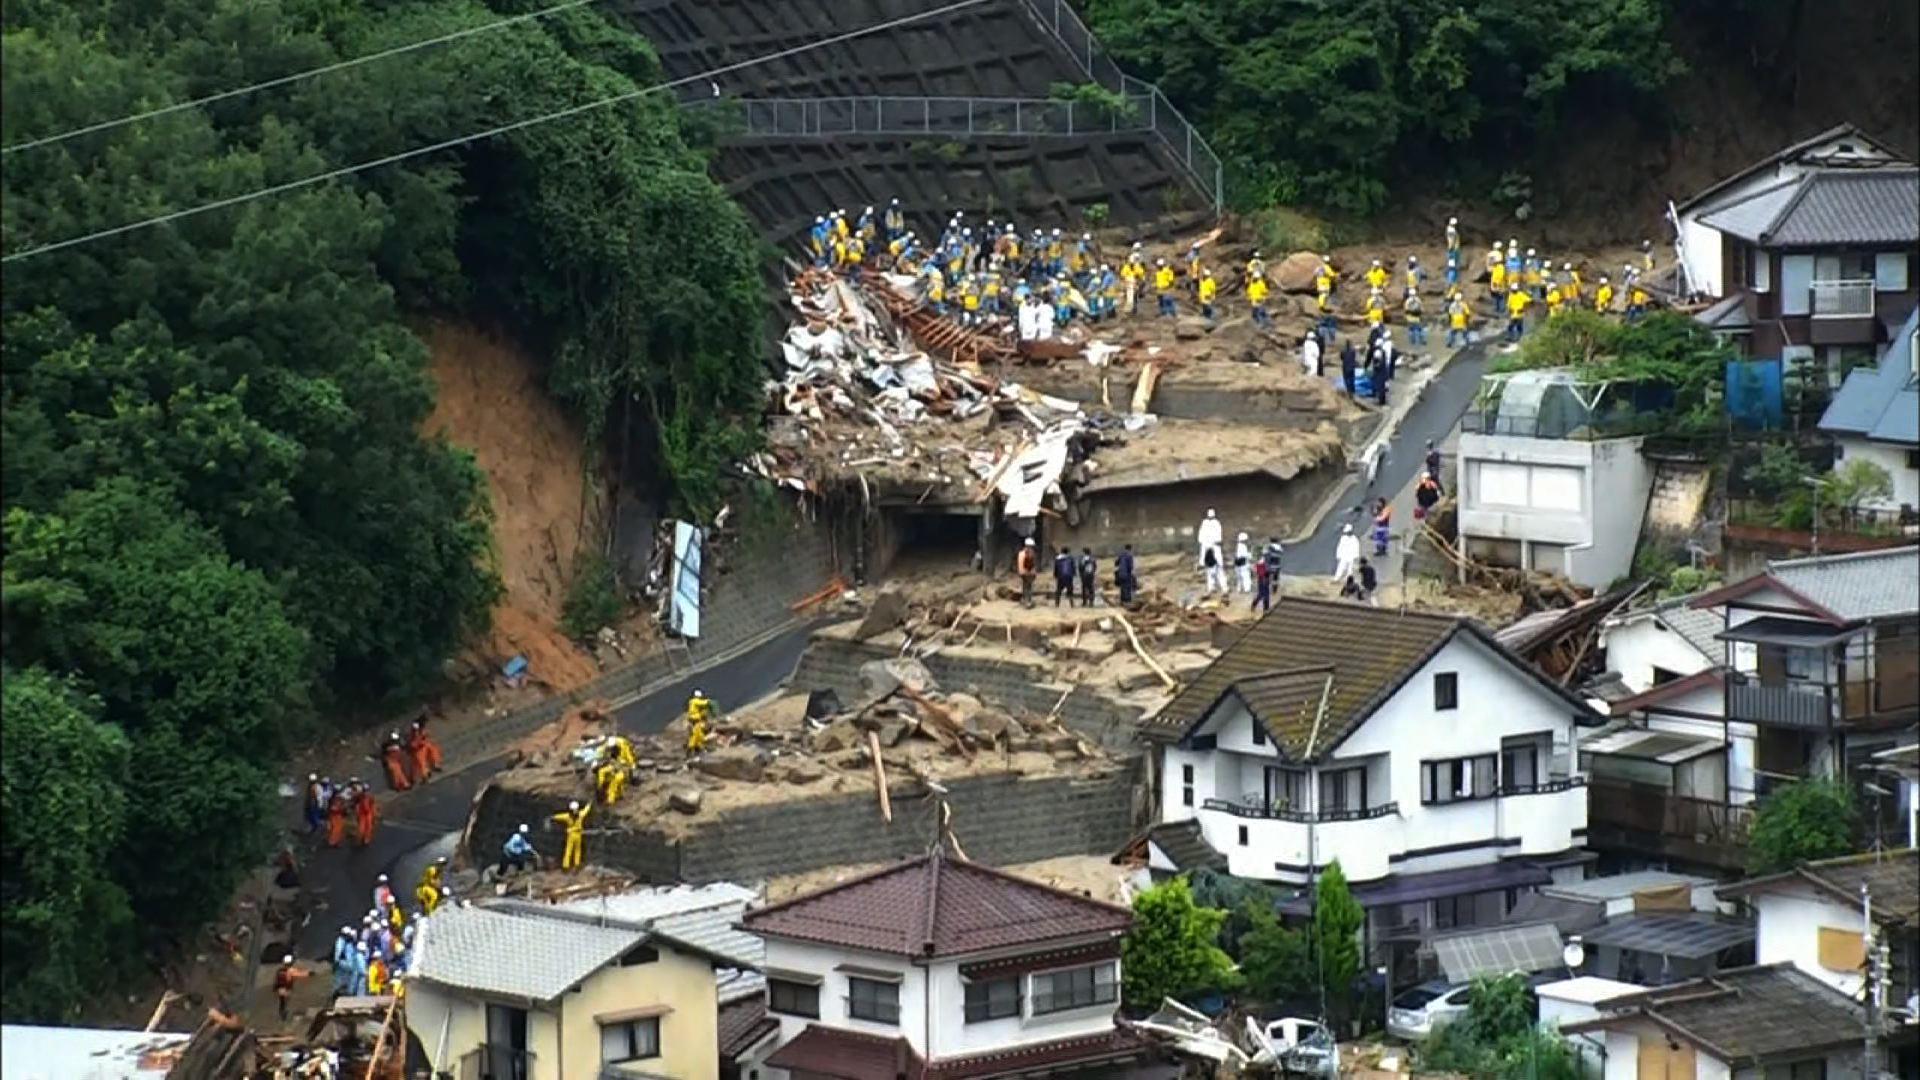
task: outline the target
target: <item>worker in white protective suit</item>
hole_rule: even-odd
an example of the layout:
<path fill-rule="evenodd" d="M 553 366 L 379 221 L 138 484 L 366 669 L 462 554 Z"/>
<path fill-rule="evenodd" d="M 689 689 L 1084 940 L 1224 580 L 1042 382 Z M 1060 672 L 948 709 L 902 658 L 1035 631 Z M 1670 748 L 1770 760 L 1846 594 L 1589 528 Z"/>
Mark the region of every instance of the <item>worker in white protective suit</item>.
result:
<path fill-rule="evenodd" d="M 1303 340 L 1300 353 L 1300 361 L 1305 375 L 1309 378 L 1319 378 L 1322 346 L 1317 333 L 1309 333 Z"/>
<path fill-rule="evenodd" d="M 1355 535 L 1351 524 L 1345 524 L 1342 529 L 1342 534 L 1336 546 L 1336 567 L 1333 574 L 1333 580 L 1343 582 L 1355 572 L 1360 555 L 1360 539 Z"/>
<path fill-rule="evenodd" d="M 1250 594 L 1253 590 L 1252 556 L 1248 543 L 1248 533 L 1240 532 L 1237 536 L 1233 563 L 1238 591 L 1244 594 Z"/>
<path fill-rule="evenodd" d="M 1223 527 L 1214 509 L 1209 508 L 1198 529 L 1199 561 L 1205 572 L 1207 592 L 1211 593 L 1217 588 L 1220 593 L 1227 594 L 1228 589 L 1223 548 Z"/>

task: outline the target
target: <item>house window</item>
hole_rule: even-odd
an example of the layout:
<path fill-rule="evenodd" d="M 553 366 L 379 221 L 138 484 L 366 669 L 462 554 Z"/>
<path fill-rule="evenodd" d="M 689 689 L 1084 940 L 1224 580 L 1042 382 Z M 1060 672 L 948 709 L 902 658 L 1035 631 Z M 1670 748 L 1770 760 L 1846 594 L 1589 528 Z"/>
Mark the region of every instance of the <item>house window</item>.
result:
<path fill-rule="evenodd" d="M 1032 1011 L 1035 1016 L 1103 1004 L 1111 1004 L 1117 1000 L 1116 965 L 1104 963 L 1089 966 L 1032 975 Z"/>
<path fill-rule="evenodd" d="M 1343 769 L 1322 770 L 1319 775 L 1319 811 L 1324 812 L 1355 811 L 1364 810 L 1367 805 L 1366 771 L 1363 766 Z"/>
<path fill-rule="evenodd" d="M 1187 807 L 1191 807 L 1195 804 L 1194 781 L 1194 766 L 1190 764 L 1183 764 L 1181 768 L 1182 774 L 1182 804 Z"/>
<path fill-rule="evenodd" d="M 1682 677 L 1679 673 L 1655 665 L 1651 667 L 1652 685 L 1657 686 L 1674 681 Z"/>
<path fill-rule="evenodd" d="M 1464 925 L 1471 925 L 1473 906 L 1471 895 L 1436 898 L 1433 902 L 1434 910 L 1433 928 L 1437 930 L 1451 929 Z"/>
<path fill-rule="evenodd" d="M 777 978 L 768 978 L 768 1011 L 776 1013 L 817 1020 L 820 1015 L 819 1002 L 821 989 L 818 985 Z"/>
<path fill-rule="evenodd" d="M 1264 768 L 1265 804 L 1268 810 L 1304 810 L 1310 805 L 1308 799 L 1308 774 L 1303 770 L 1269 766 Z"/>
<path fill-rule="evenodd" d="M 1456 672 L 1435 673 L 1433 680 L 1434 706 L 1435 711 L 1444 711 L 1458 709 L 1458 685 Z"/>
<path fill-rule="evenodd" d="M 848 995 L 847 1002 L 848 1014 L 851 1018 L 885 1023 L 897 1023 L 899 1019 L 899 987 L 897 983 L 850 976 L 848 980 Z"/>
<path fill-rule="evenodd" d="M 660 1022 L 658 1016 L 641 1019 L 601 1025 L 602 1063 L 609 1064 L 628 1062 L 660 1056 Z"/>
<path fill-rule="evenodd" d="M 1254 745 L 1263 746 L 1267 744 L 1267 734 L 1263 724 L 1259 719 L 1253 717 L 1250 721 L 1251 729 L 1251 740 Z"/>
<path fill-rule="evenodd" d="M 1238 845 L 1244 847 L 1249 845 L 1249 829 L 1245 824 L 1238 826 Z"/>
<path fill-rule="evenodd" d="M 1905 463 L 1907 468 L 1912 469 L 1920 469 L 1920 450 L 1910 449 L 1905 451 Z"/>
<path fill-rule="evenodd" d="M 1763 1075 L 1765 1080 L 1826 1080 L 1826 1063 L 1824 1057 L 1815 1059 L 1789 1063 L 1779 1063 L 1768 1065 Z"/>
<path fill-rule="evenodd" d="M 1900 252 L 1875 254 L 1873 272 L 1876 291 L 1887 292 L 1903 292 L 1907 290 L 1909 278 L 1908 255 Z"/>
<path fill-rule="evenodd" d="M 1020 980 L 1019 976 L 1011 976 L 1003 979 L 969 982 L 965 988 L 965 1019 L 968 1024 L 1019 1016 L 1021 1011 Z"/>
<path fill-rule="evenodd" d="M 1470 757 L 1422 762 L 1422 802 L 1426 804 L 1440 804 L 1490 796 L 1496 791 L 1496 758 L 1492 753 Z"/>
<path fill-rule="evenodd" d="M 1504 739 L 1501 752 L 1501 782 L 1503 789 L 1510 791 L 1528 791 L 1537 786 L 1543 778 L 1541 769 L 1542 745 L 1551 736 L 1530 735 Z"/>
<path fill-rule="evenodd" d="M 1762 294 L 1771 290 L 1771 267 L 1770 256 L 1763 250 L 1752 247 L 1747 247 L 1747 284 L 1752 291 Z"/>

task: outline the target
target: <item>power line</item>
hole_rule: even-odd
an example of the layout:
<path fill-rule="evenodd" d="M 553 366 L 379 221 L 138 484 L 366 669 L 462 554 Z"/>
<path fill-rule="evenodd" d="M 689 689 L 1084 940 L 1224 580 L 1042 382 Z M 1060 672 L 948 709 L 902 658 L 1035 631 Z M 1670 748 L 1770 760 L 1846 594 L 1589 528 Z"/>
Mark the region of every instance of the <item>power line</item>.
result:
<path fill-rule="evenodd" d="M 632 100 L 656 92 L 726 74 L 988 2 L 984 0 L 958 0 L 938 8 L 882 22 L 779 51 L 537 116 L 245 193 L 43 245 L 0 257 L 0 264 L 9 263 L 209 212 L 478 141 Z"/>
<path fill-rule="evenodd" d="M 0 149 L 0 155 L 51 144 L 242 96 L 421 49 L 480 34 L 504 27 L 538 19 L 563 11 L 598 2 L 600 0 L 568 0 L 563 3 L 539 11 L 510 17 L 351 59 L 178 103 L 77 128 L 58 134 L 13 144 Z"/>

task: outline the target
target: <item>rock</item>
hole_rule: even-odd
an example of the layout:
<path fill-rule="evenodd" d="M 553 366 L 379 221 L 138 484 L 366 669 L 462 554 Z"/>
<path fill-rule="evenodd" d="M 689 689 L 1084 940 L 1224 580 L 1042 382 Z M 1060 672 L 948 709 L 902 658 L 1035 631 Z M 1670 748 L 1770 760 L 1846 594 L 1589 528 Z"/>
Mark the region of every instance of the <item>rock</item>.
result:
<path fill-rule="evenodd" d="M 814 783 L 825 777 L 826 769 L 817 762 L 809 758 L 795 756 L 782 759 L 778 767 L 779 778 L 788 783 L 802 785 Z"/>
<path fill-rule="evenodd" d="M 899 626 L 904 620 L 907 613 L 907 603 L 898 591 L 886 590 L 879 593 L 874 599 L 862 621 L 853 634 L 854 640 L 863 641 Z"/>
<path fill-rule="evenodd" d="M 1016 725 L 1012 718 L 1004 712 L 997 709 L 982 708 L 967 716 L 963 722 L 963 729 L 969 736 L 990 744 L 998 743 L 1001 739 L 1006 738 Z"/>
<path fill-rule="evenodd" d="M 905 739 L 909 733 L 918 729 L 918 723 L 901 718 L 900 720 L 889 720 L 881 723 L 877 729 L 878 738 L 883 748 L 889 748 L 897 745 Z"/>
<path fill-rule="evenodd" d="M 856 748 L 864 741 L 862 733 L 851 720 L 844 719 L 835 722 L 812 736 L 810 746 L 816 753 L 833 753 Z"/>
<path fill-rule="evenodd" d="M 1043 733 L 1036 737 L 1043 748 L 1051 753 L 1072 752 L 1077 756 L 1079 743 L 1078 737 L 1068 731 L 1051 731 Z"/>
<path fill-rule="evenodd" d="M 922 663 L 913 659 L 870 660 L 860 666 L 860 677 L 863 691 L 869 701 L 885 697 L 902 687 L 921 693 L 937 688 L 937 683 Z"/>
<path fill-rule="evenodd" d="M 1130 692 L 1162 685 L 1161 680 L 1152 672 L 1143 668 L 1138 670 L 1126 672 L 1118 676 L 1115 680 L 1115 685 L 1123 692 Z"/>
<path fill-rule="evenodd" d="M 979 697 L 971 693 L 958 692 L 947 696 L 942 703 L 950 715 L 963 724 L 966 720 L 986 707 Z"/>
<path fill-rule="evenodd" d="M 668 804 L 671 809 L 686 814 L 695 814 L 700 810 L 703 798 L 703 791 L 697 787 L 686 786 L 673 788 L 668 794 Z"/>
<path fill-rule="evenodd" d="M 1269 275 L 1280 292 L 1287 293 L 1314 293 L 1314 282 L 1321 262 L 1319 254 L 1300 250 L 1291 254 L 1269 269 Z"/>
<path fill-rule="evenodd" d="M 764 778 L 769 758 L 766 752 L 756 747 L 741 745 L 734 745 L 709 752 L 692 763 L 693 768 L 710 776 L 722 779 L 757 782 Z"/>
<path fill-rule="evenodd" d="M 1177 320 L 1175 328 L 1175 335 L 1177 339 L 1185 341 L 1197 340 L 1202 338 L 1213 331 L 1213 324 L 1200 316 L 1183 316 Z"/>

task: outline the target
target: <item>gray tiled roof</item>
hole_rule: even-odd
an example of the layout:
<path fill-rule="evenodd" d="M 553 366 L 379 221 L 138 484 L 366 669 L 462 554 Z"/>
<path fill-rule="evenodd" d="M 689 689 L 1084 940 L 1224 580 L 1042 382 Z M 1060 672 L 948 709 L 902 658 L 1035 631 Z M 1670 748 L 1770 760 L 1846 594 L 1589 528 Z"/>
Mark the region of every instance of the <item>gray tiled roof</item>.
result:
<path fill-rule="evenodd" d="M 1822 431 L 1859 435 L 1878 441 L 1920 445 L 1920 384 L 1914 377 L 1912 350 L 1915 327 L 1920 324 L 1920 309 L 1915 309 L 1895 333 L 1877 368 L 1856 370 L 1850 373 L 1818 423 Z"/>
<path fill-rule="evenodd" d="M 443 908 L 424 922 L 415 962 L 417 976 L 448 987 L 549 1002 L 648 937 L 643 930 L 589 925 L 516 910 L 510 912 L 475 906 Z"/>
<path fill-rule="evenodd" d="M 1797 594 L 1845 620 L 1852 621 L 1915 613 L 1920 605 L 1920 548 L 1911 545 L 1884 550 L 1770 562 L 1768 575 Z"/>
<path fill-rule="evenodd" d="M 1671 985 L 1644 994 L 1614 999 L 1606 1003 L 1608 1012 L 1625 1007 L 1629 1016 L 1639 1012 L 1686 1035 L 1722 1061 L 1738 1066 L 1813 1055 L 1823 1048 L 1857 1044 L 1863 1024 L 1863 1011 L 1839 991 L 1785 963 L 1729 970 L 1705 978 Z M 1578 1026 L 1607 1026 L 1611 1017 Z"/>
<path fill-rule="evenodd" d="M 1148 839 L 1162 851 L 1179 872 L 1203 867 L 1224 871 L 1227 867 L 1227 859 L 1206 841 L 1199 822 L 1194 818 L 1182 821 L 1157 824 L 1146 832 Z"/>
<path fill-rule="evenodd" d="M 1700 223 L 1766 247 L 1801 247 L 1849 244 L 1912 244 L 1920 241 L 1920 169 L 1904 166 L 1814 169 L 1784 184 L 1775 185 L 1702 215 Z"/>
<path fill-rule="evenodd" d="M 757 893 L 733 883 L 717 883 L 703 886 L 641 889 L 610 896 L 569 901 L 558 905 L 561 909 L 648 927 L 671 942 L 684 943 L 743 967 L 758 968 L 764 965 L 765 949 L 763 940 L 738 928 L 738 923 Z"/>
<path fill-rule="evenodd" d="M 1664 601 L 1653 609 L 1656 618 L 1712 662 L 1720 663 L 1725 657 L 1725 645 L 1716 637 L 1724 628 L 1724 612 L 1719 609 L 1696 609 L 1689 605 L 1695 594 Z"/>

